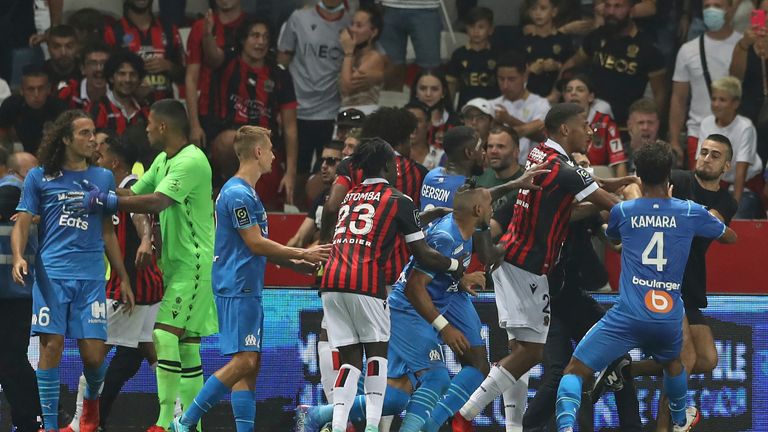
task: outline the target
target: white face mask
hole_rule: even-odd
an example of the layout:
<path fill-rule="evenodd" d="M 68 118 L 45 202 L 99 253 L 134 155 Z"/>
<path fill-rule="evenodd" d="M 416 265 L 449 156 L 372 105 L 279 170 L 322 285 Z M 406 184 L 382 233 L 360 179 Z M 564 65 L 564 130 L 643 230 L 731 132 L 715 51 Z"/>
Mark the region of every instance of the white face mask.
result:
<path fill-rule="evenodd" d="M 719 31 L 725 24 L 725 18 L 726 14 L 725 10 L 719 8 L 713 7 L 709 7 L 703 10 L 703 20 L 707 30 L 712 31 Z"/>

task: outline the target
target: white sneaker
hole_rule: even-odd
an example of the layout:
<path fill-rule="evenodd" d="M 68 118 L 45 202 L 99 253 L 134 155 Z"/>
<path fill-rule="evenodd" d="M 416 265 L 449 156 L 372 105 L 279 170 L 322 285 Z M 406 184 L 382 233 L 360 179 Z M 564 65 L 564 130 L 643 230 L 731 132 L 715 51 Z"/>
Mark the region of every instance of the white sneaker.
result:
<path fill-rule="evenodd" d="M 686 407 L 686 423 L 683 425 L 678 425 L 673 422 L 673 432 L 687 432 L 691 430 L 700 420 L 700 414 L 697 408 L 693 406 Z"/>

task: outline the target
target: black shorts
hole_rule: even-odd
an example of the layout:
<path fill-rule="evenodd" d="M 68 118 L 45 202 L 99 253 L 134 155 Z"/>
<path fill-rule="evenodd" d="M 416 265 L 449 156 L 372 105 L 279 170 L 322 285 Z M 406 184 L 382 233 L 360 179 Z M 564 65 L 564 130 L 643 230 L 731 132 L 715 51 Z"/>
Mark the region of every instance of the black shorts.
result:
<path fill-rule="evenodd" d="M 688 320 L 689 325 L 708 325 L 705 317 L 701 310 L 701 309 L 691 306 L 685 306 L 685 314 Z"/>

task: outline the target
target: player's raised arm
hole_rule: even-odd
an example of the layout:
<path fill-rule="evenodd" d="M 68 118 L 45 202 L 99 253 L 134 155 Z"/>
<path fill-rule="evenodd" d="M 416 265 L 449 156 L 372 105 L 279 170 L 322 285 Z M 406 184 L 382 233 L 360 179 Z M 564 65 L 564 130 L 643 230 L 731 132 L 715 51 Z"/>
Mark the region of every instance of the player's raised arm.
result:
<path fill-rule="evenodd" d="M 350 188 L 345 183 L 341 183 L 338 177 L 336 181 L 331 187 L 328 198 L 323 207 L 319 240 L 320 243 L 329 243 L 332 238 L 342 200 Z"/>

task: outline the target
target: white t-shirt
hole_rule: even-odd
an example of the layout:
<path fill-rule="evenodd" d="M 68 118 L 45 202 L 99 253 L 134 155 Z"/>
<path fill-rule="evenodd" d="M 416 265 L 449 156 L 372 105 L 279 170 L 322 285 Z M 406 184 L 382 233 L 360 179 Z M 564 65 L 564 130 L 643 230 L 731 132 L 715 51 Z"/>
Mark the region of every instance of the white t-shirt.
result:
<path fill-rule="evenodd" d="M 613 118 L 613 114 L 611 106 L 608 102 L 602 99 L 595 98 L 590 106 L 589 112 L 587 118 L 592 120 L 597 112 L 599 112 L 607 115 Z"/>
<path fill-rule="evenodd" d="M 712 115 L 710 97 L 703 71 L 700 53 L 699 39 L 697 38 L 682 45 L 677 55 L 675 68 L 672 81 L 690 83 L 691 102 L 689 106 L 688 119 L 686 123 L 688 136 L 700 137 L 699 126 L 704 117 Z M 742 34 L 734 31 L 729 37 L 723 40 L 716 40 L 704 35 L 704 49 L 706 57 L 708 70 L 712 81 L 722 78 L 729 75 L 729 69 L 734 48 L 738 42 L 742 38 Z"/>
<path fill-rule="evenodd" d="M 733 150 L 733 157 L 731 163 L 731 169 L 723 175 L 723 180 L 729 183 L 734 183 L 736 166 L 736 162 L 746 162 L 750 164 L 747 170 L 746 180 L 750 179 L 762 172 L 762 162 L 757 152 L 757 134 L 754 126 L 750 119 L 741 115 L 737 115 L 733 122 L 724 128 L 719 127 L 715 122 L 715 117 L 711 115 L 702 120 L 700 127 L 700 137 L 697 152 L 697 159 L 699 154 L 703 141 L 709 134 L 721 134 L 729 138 L 732 144 Z"/>
<path fill-rule="evenodd" d="M 523 122 L 527 123 L 536 120 L 544 120 L 550 108 L 550 105 L 547 99 L 533 93 L 529 92 L 527 98 L 511 101 L 502 96 L 490 101 L 492 107 L 496 110 L 496 107 L 501 106 L 512 116 Z M 529 150 L 537 145 L 527 138 L 520 138 L 519 145 L 519 162 L 522 166 L 526 163 Z"/>

